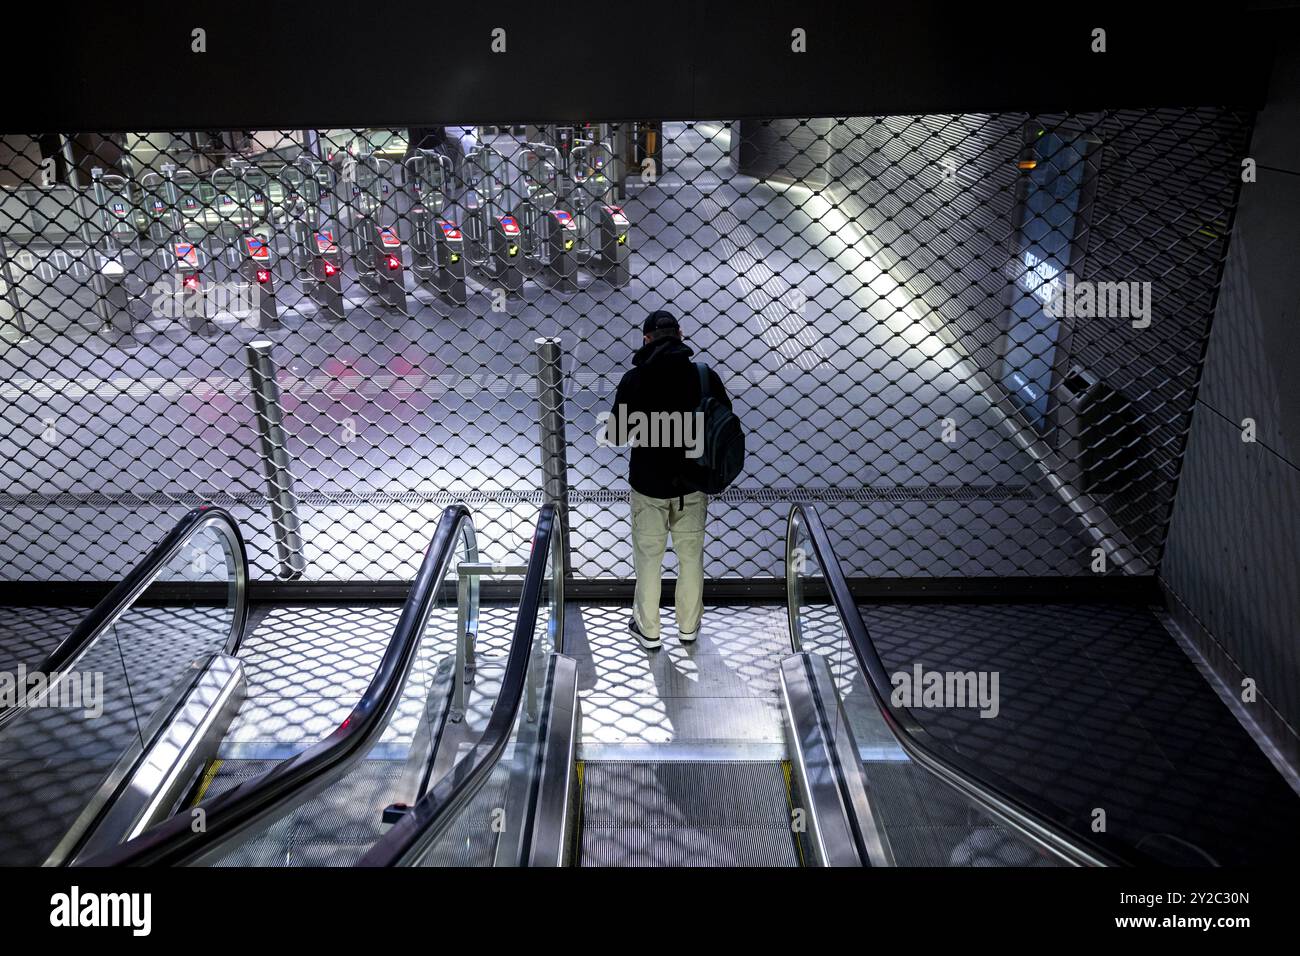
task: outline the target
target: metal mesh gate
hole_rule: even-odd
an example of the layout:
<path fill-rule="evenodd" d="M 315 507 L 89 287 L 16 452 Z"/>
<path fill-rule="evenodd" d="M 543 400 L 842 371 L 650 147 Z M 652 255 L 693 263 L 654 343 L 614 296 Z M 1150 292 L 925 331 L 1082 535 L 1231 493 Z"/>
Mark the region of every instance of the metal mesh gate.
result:
<path fill-rule="evenodd" d="M 626 452 L 600 442 L 598 425 L 652 308 L 677 311 L 688 343 L 722 375 L 748 433 L 748 466 L 736 486 L 712 501 L 705 571 L 714 579 L 779 575 L 786 504 L 796 498 L 821 502 L 848 569 L 869 576 L 1066 575 L 1149 571 L 1160 558 L 1227 241 L 1250 117 L 1208 107 L 1060 115 L 994 114 L 545 127 L 13 136 L 0 140 L 0 388 L 3 394 L 0 578 L 14 580 L 118 578 L 184 510 L 204 500 L 230 507 L 248 532 L 255 577 L 356 582 L 410 577 L 441 506 L 455 499 L 470 502 L 488 539 L 519 549 L 548 486 L 541 455 L 538 339 L 559 339 L 573 574 L 586 580 L 630 577 Z"/>

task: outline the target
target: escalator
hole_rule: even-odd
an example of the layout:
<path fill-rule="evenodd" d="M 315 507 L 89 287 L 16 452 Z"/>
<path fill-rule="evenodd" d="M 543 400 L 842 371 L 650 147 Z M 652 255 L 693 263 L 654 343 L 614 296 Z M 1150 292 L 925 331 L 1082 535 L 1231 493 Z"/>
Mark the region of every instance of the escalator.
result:
<path fill-rule="evenodd" d="M 494 659 L 476 649 L 481 612 L 514 619 L 513 601 L 489 608 L 480 600 L 479 575 L 525 569 L 480 561 L 471 515 L 462 505 L 445 509 L 374 675 L 349 716 L 324 740 L 283 761 L 224 756 L 221 745 L 245 700 L 247 682 L 239 653 L 249 619 L 245 549 L 237 525 L 228 513 L 211 507 L 190 512 L 47 658 L 38 673 L 58 674 L 58 682 L 0 717 L 0 860 L 7 864 L 215 861 L 288 865 L 353 861 L 409 803 L 417 799 L 478 734 L 476 715 L 494 695 Z M 105 684 L 97 713 L 56 706 L 59 695 L 94 674 Z M 151 601 L 161 594 L 185 595 L 191 603 L 161 607 Z M 549 530 L 552 510 L 545 508 L 538 524 Z M 316 795 L 334 810 L 332 815 L 310 801 Z"/>
<path fill-rule="evenodd" d="M 786 535 L 787 609 L 792 646 L 800 658 L 811 662 L 827 694 L 839 705 L 845 731 L 851 735 L 870 796 L 873 827 L 893 866 L 1124 866 L 1150 863 L 1145 855 L 1102 833 L 1092 832 L 1091 822 L 990 771 L 968 753 L 963 740 L 938 736 L 912 712 L 920 701 L 896 701 L 897 686 L 877 651 L 815 506 L 797 505 L 790 512 Z"/>
<path fill-rule="evenodd" d="M 247 563 L 244 544 L 232 517 L 214 508 L 193 510 L 26 676 L 23 699 L 0 714 L 0 860 L 9 865 L 55 865 L 70 862 L 118 826 L 126 832 L 158 811 L 133 787 L 154 770 L 144 765 L 145 754 L 156 745 L 182 748 L 176 769 L 198 767 L 203 748 L 218 740 L 244 697 L 244 678 L 238 655 L 247 622 Z M 207 599 L 165 609 L 144 602 L 146 590 L 179 586 L 208 595 Z M 189 781 L 154 775 L 151 787 L 162 799 L 176 800 Z M 201 699 L 209 712 L 205 721 L 192 707 Z M 187 728 L 168 736 L 167 727 Z"/>
<path fill-rule="evenodd" d="M 577 661 L 543 625 L 518 632 L 492 714 L 480 741 L 360 859 L 361 865 L 580 866 L 618 865 L 827 866 L 1125 865 L 1137 861 L 1132 853 L 1004 781 L 991 782 L 979 767 L 932 739 L 908 711 L 891 700 L 891 686 L 814 508 L 795 506 L 787 530 L 788 617 L 791 653 L 779 662 L 779 694 L 784 730 L 782 759 L 757 760 L 723 749 L 684 758 L 667 746 L 635 760 L 583 759 Z M 861 691 L 845 702 L 841 693 L 851 686 Z"/>
<path fill-rule="evenodd" d="M 480 731 L 469 715 L 475 696 L 494 699 L 502 681 L 502 664 L 475 649 L 481 611 L 480 574 L 524 573 L 520 601 L 507 601 L 516 644 L 519 629 L 531 630 L 548 577 L 549 558 L 557 542 L 554 507 L 541 508 L 527 566 L 480 561 L 471 516 L 462 505 L 445 510 L 403 608 L 391 641 L 370 684 L 349 716 L 326 738 L 270 768 L 211 761 L 175 814 L 121 842 L 81 856 L 76 862 L 92 866 L 151 865 L 294 866 L 346 865 L 356 862 L 461 756 L 474 748 Z M 451 634 L 456 652 L 447 655 L 446 635 Z"/>

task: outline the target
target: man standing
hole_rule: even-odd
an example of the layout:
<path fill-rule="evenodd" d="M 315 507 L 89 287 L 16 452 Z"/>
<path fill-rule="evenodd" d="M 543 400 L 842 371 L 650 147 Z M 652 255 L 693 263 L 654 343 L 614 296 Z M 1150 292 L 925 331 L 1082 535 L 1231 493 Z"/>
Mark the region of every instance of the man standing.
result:
<path fill-rule="evenodd" d="M 670 312 L 662 310 L 652 312 L 643 324 L 643 343 L 633 356 L 632 366 L 617 386 L 613 413 L 607 422 L 607 437 L 616 445 L 631 444 L 629 475 L 631 490 L 632 541 L 636 579 L 634 607 L 629 629 L 644 649 L 660 648 L 660 604 L 662 563 L 670 534 L 679 567 L 675 591 L 676 620 L 681 642 L 690 643 L 697 639 L 702 611 L 703 555 L 707 494 L 693 490 L 686 480 L 691 461 L 700 458 L 703 436 L 698 410 L 702 396 L 700 372 L 691 359 L 694 350 L 682 341 L 679 323 Z M 732 405 L 717 374 L 708 370 L 709 395 L 730 409 Z"/>

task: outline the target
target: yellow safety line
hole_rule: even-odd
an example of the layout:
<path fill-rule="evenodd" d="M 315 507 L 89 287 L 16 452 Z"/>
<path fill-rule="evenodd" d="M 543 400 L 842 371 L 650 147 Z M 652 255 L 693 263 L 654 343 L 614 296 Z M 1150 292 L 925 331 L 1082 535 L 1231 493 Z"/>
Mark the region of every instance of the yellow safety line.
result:
<path fill-rule="evenodd" d="M 221 759 L 214 759 L 207 768 L 201 781 L 196 795 L 190 805 L 192 807 L 197 806 L 202 800 L 207 790 L 210 786 L 224 761 Z"/>
<path fill-rule="evenodd" d="M 584 773 L 586 763 L 582 760 L 575 760 L 575 766 L 577 778 L 576 810 L 577 814 L 577 823 L 574 829 L 574 840 L 576 845 L 571 847 L 572 859 L 577 866 L 581 866 L 582 833 L 584 824 L 585 808 Z"/>
<path fill-rule="evenodd" d="M 788 759 L 781 761 L 781 765 L 787 796 L 787 804 L 792 816 L 794 809 L 792 783 L 792 764 Z M 792 836 L 795 841 L 801 867 L 807 866 L 804 856 L 804 849 L 802 840 L 792 830 Z"/>

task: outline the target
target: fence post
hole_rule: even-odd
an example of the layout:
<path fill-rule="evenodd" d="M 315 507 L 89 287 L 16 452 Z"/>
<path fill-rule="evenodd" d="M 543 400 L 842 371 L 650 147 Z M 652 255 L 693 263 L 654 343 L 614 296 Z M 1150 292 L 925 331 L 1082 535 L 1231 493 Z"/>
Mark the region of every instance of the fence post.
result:
<path fill-rule="evenodd" d="M 535 340 L 538 359 L 538 400 L 544 501 L 556 504 L 563 557 L 563 575 L 571 575 L 571 560 L 568 505 L 567 444 L 565 431 L 563 354 L 561 338 L 557 337 L 543 337 Z"/>
<path fill-rule="evenodd" d="M 281 578 L 291 580 L 301 577 L 305 570 L 305 559 L 296 497 L 290 470 L 280 393 L 271 352 L 274 343 L 268 340 L 254 340 L 247 346 L 247 359 L 265 470 Z"/>

